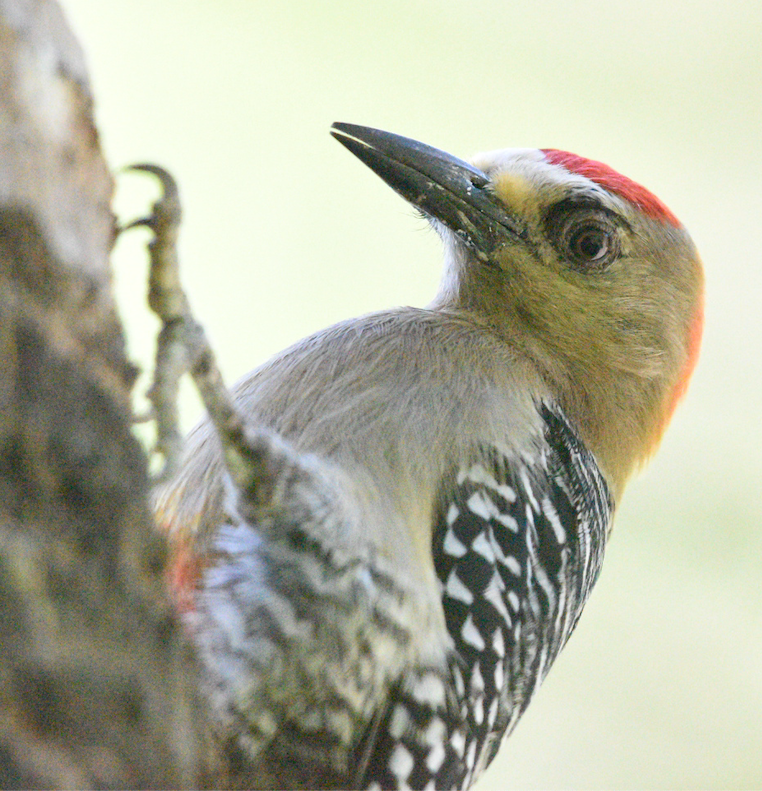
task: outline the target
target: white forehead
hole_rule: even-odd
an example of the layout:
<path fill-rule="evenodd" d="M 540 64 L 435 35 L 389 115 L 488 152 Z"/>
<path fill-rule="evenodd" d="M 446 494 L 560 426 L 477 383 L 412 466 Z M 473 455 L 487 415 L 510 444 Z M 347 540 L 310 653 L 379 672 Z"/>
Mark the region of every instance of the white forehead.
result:
<path fill-rule="evenodd" d="M 568 170 L 562 166 L 547 161 L 545 154 L 542 150 L 526 148 L 510 148 L 479 153 L 469 158 L 470 162 L 485 173 L 496 184 L 507 179 L 525 181 L 526 187 L 537 193 L 541 193 L 546 201 L 555 201 L 571 194 L 594 196 L 605 205 L 609 205 L 613 209 L 622 209 L 624 204 L 620 198 L 586 177 Z"/>
<path fill-rule="evenodd" d="M 528 148 L 510 148 L 477 153 L 468 159 L 472 164 L 488 173 L 492 171 L 509 170 L 520 168 L 524 165 L 530 168 L 536 168 L 538 163 L 548 164 L 545 160 L 545 155 L 541 150 Z"/>

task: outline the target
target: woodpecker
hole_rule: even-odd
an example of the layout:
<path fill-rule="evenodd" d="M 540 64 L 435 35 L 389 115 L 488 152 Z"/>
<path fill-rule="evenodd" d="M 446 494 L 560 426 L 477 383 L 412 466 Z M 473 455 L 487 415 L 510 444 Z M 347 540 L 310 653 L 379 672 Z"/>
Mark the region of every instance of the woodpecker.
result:
<path fill-rule="evenodd" d="M 224 429 L 207 418 L 189 435 L 179 472 L 156 492 L 156 517 L 170 538 L 173 587 L 198 658 L 201 683 L 227 763 L 227 783 L 236 788 L 467 789 L 477 780 L 525 709 L 573 630 L 599 573 L 612 518 L 629 476 L 653 453 L 696 364 L 702 328 L 703 279 L 700 261 L 688 233 L 667 207 L 648 190 L 599 162 L 554 149 L 513 149 L 480 154 L 468 162 L 408 138 L 365 127 L 336 122 L 331 134 L 431 221 L 444 244 L 444 272 L 438 292 L 428 308 L 398 308 L 345 321 L 298 342 L 238 382 L 232 392 L 250 465 L 232 459 Z"/>

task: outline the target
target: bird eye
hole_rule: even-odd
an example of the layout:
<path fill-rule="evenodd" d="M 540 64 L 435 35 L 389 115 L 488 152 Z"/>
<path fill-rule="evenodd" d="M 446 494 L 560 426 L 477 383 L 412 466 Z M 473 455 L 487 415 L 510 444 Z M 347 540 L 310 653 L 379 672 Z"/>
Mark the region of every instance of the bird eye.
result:
<path fill-rule="evenodd" d="M 588 262 L 592 264 L 607 259 L 612 243 L 611 235 L 604 229 L 595 224 L 587 224 L 573 230 L 569 236 L 568 243 L 569 251 L 574 259 L 581 263 Z"/>
<path fill-rule="evenodd" d="M 607 268 L 621 253 L 621 229 L 616 217 L 603 208 L 565 201 L 553 207 L 546 219 L 546 232 L 564 261 L 572 268 L 583 273 L 601 271 Z"/>

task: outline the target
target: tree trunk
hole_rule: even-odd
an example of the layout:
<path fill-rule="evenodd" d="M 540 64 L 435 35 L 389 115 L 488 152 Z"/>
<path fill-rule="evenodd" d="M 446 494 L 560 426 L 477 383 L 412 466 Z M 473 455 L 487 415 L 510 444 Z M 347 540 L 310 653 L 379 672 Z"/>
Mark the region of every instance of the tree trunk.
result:
<path fill-rule="evenodd" d="M 125 357 L 123 337 L 111 294 L 109 254 L 116 232 L 110 205 L 112 182 L 92 118 L 92 100 L 82 53 L 55 0 L 0 0 L 0 429 L 0 787 L 189 787 L 203 783 L 203 726 L 195 696 L 192 670 L 161 582 L 165 546 L 151 526 L 145 458 L 130 431 L 130 391 L 135 371 Z"/>

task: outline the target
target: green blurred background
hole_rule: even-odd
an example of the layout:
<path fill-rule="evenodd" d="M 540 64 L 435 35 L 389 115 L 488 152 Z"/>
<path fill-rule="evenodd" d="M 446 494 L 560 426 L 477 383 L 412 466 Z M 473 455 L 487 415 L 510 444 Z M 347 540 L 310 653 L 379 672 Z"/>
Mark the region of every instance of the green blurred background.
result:
<path fill-rule="evenodd" d="M 501 147 L 558 147 L 603 160 L 654 190 L 690 228 L 706 263 L 708 303 L 704 351 L 693 385 L 652 466 L 627 490 L 602 576 L 578 629 L 534 702 L 479 788 L 762 788 L 762 533 L 760 529 L 762 302 L 762 155 L 762 5 L 758 2 L 508 2 L 504 0 L 275 1 L 231 0 L 61 0 L 88 56 L 103 143 L 112 167 L 149 160 L 169 167 L 180 180 L 187 214 L 182 243 L 184 277 L 195 311 L 205 323 L 230 382 L 294 340 L 339 319 L 399 304 L 426 305 L 439 280 L 439 241 L 395 194 L 327 134 L 334 119 L 372 125 L 414 137 L 460 155 Z M 139 233 L 120 242 L 114 261 L 121 310 L 129 328 L 132 356 L 148 367 L 156 325 L 144 308 L 145 262 Z M 126 218 L 144 211 L 156 189 L 136 175 L 120 176 L 116 207 Z M 186 424 L 196 421 L 199 406 L 187 396 Z"/>

